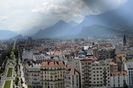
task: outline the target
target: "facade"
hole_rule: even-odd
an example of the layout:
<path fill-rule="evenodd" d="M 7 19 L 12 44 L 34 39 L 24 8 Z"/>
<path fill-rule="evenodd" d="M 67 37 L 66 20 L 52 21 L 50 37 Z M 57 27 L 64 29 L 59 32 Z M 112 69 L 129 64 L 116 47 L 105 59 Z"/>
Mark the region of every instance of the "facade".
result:
<path fill-rule="evenodd" d="M 80 72 L 80 78 L 81 88 L 94 88 L 92 87 L 96 88 L 97 86 L 97 88 L 102 87 L 109 87 L 110 85 L 110 66 L 108 62 L 104 61 L 100 61 L 98 62 L 91 59 L 85 59 L 79 60 L 81 59 L 76 59 L 72 62 L 74 63 L 72 64 L 74 68 Z"/>
<path fill-rule="evenodd" d="M 131 62 L 126 62 L 124 65 L 126 72 L 127 70 L 129 84 L 130 87 L 133 87 L 133 61 L 129 61 Z"/>
<path fill-rule="evenodd" d="M 110 82 L 110 87 L 113 88 L 122 88 L 124 83 L 124 80 L 128 86 L 128 76 L 127 72 L 122 71 L 124 72 L 122 72 L 113 72 L 111 73 Z"/>
<path fill-rule="evenodd" d="M 93 63 L 92 61 L 91 68 L 91 77 L 90 75 L 91 79 L 90 77 L 91 81 L 90 80 L 91 83 L 91 88 L 106 88 L 110 86 L 110 67 L 108 62 L 104 61 L 94 61 Z"/>
<path fill-rule="evenodd" d="M 38 64 L 34 64 L 30 65 L 26 64 L 26 68 L 24 70 L 25 74 L 25 78 L 27 85 L 32 85 L 30 86 L 37 87 L 41 85 L 40 81 L 41 83 L 40 70 L 40 66 L 42 65 Z"/>
<path fill-rule="evenodd" d="M 72 65 L 72 67 L 76 69 L 80 74 L 80 82 L 81 88 L 87 88 L 91 86 L 90 82 L 91 84 L 91 64 L 93 60 L 91 59 L 74 59 Z"/>
<path fill-rule="evenodd" d="M 49 61 L 46 61 L 42 63 L 41 68 L 41 77 L 42 79 L 41 80 L 43 88 L 64 88 L 64 80 L 65 68 L 65 64 L 61 61 L 56 62 L 52 61 L 48 62 Z"/>
<path fill-rule="evenodd" d="M 78 72 L 74 69 L 68 69 L 65 74 L 65 81 L 64 79 L 65 84 L 65 88 L 80 88 L 80 77 L 79 72 Z"/>
<path fill-rule="evenodd" d="M 110 64 L 110 72 L 118 72 L 118 65 L 116 63 L 112 62 L 108 63 Z"/>
<path fill-rule="evenodd" d="M 31 62 L 30 63 L 25 65 L 24 71 L 25 73 L 25 77 L 27 85 L 29 85 L 36 88 L 39 86 L 42 86 L 44 88 L 63 88 L 64 86 L 64 78 L 65 70 L 65 66 L 64 62 L 60 61 L 56 62 L 52 61 L 44 61 L 46 62 L 42 62 L 42 64 L 35 64 Z"/>
<path fill-rule="evenodd" d="M 92 60 L 90 59 L 83 59 L 85 60 L 80 60 L 80 74 L 81 84 L 81 88 L 87 88 L 91 86 L 91 83 L 90 85 L 91 81 L 90 79 L 91 77 L 91 66 Z"/>

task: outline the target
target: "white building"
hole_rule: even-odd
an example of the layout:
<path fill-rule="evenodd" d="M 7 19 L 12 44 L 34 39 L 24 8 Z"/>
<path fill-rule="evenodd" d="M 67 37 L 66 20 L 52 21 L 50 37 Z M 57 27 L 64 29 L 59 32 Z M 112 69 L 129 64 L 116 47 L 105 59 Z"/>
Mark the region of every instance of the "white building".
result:
<path fill-rule="evenodd" d="M 110 67 L 109 62 L 105 61 L 98 61 L 100 62 L 93 60 L 95 59 L 80 59 L 82 60 L 78 59 L 74 59 L 76 60 L 73 60 L 73 68 L 75 68 L 79 73 L 80 71 L 80 78 L 81 88 L 106 88 L 110 86 Z"/>
<path fill-rule="evenodd" d="M 132 87 L 133 87 L 133 61 L 128 61 L 130 62 L 125 62 L 124 67 L 127 72 L 128 76 L 129 86 Z"/>
<path fill-rule="evenodd" d="M 110 87 L 113 88 L 119 88 L 123 87 L 124 81 L 125 81 L 128 86 L 128 76 L 127 72 L 123 71 L 124 72 L 113 72 L 111 73 L 110 82 Z"/>
<path fill-rule="evenodd" d="M 37 63 L 41 63 L 46 60 L 47 60 L 47 59 L 44 54 L 36 53 L 38 54 L 33 54 L 33 60 Z"/>
<path fill-rule="evenodd" d="M 91 88 L 106 88 L 110 86 L 110 67 L 109 62 L 105 61 L 94 61 L 96 62 L 92 62 L 91 67 L 91 77 L 90 75 L 91 79 L 90 81 L 91 83 Z"/>
<path fill-rule="evenodd" d="M 70 70 L 66 71 L 65 76 L 65 81 L 64 79 L 65 87 L 66 88 L 80 88 L 80 80 L 79 76 L 80 78 L 79 72 L 78 72 L 74 69 L 68 69 Z"/>
<path fill-rule="evenodd" d="M 31 65 L 26 64 L 25 69 L 24 68 L 26 82 L 27 85 L 32 85 L 30 86 L 36 87 L 40 86 L 41 82 L 40 72 L 40 68 L 41 64 L 36 64 L 32 63 Z"/>

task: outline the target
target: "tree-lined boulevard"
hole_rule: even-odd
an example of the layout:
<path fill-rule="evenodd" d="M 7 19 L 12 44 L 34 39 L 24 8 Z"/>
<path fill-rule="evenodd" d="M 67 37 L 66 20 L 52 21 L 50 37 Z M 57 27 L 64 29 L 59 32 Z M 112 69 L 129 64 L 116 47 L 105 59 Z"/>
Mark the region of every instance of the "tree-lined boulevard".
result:
<path fill-rule="evenodd" d="M 12 49 L 8 51 L 7 58 L 6 57 L 7 61 L 6 59 L 4 64 L 3 62 L 3 66 L 1 70 L 0 71 L 1 75 L 0 76 L 1 76 L 0 83 L 0 88 L 27 88 L 26 84 L 25 86 L 25 81 L 23 72 L 23 68 L 21 62 L 22 61 L 18 58 L 20 58 L 19 53 L 16 46 L 16 40 L 13 44 L 13 45 Z"/>

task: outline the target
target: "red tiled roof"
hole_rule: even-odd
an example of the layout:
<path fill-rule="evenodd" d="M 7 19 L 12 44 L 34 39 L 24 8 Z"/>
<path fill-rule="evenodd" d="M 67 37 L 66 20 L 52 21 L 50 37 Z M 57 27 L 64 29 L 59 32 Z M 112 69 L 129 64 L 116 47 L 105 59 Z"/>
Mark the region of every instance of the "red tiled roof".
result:
<path fill-rule="evenodd" d="M 65 68 L 70 69 L 71 67 L 71 65 L 69 64 L 65 66 L 67 67 Z"/>
<path fill-rule="evenodd" d="M 116 58 L 116 62 L 119 63 L 122 61 L 118 58 Z"/>
<path fill-rule="evenodd" d="M 114 75 L 118 75 L 123 76 L 124 75 L 128 76 L 127 72 L 123 71 L 121 72 L 113 72 L 110 74 Z"/>
<path fill-rule="evenodd" d="M 26 64 L 25 63 L 25 67 L 28 67 L 30 65 Z"/>
<path fill-rule="evenodd" d="M 41 67 L 56 67 L 61 66 L 65 66 L 63 62 L 61 61 L 56 62 L 52 61 L 51 62 L 45 61 L 43 62 L 42 63 Z"/>
<path fill-rule="evenodd" d="M 47 66 L 48 64 L 47 60 L 46 62 L 42 62 L 42 66 Z"/>
<path fill-rule="evenodd" d="M 108 63 L 111 65 L 118 65 L 116 63 L 112 62 Z"/>
<path fill-rule="evenodd" d="M 83 62 L 92 62 L 94 60 L 90 59 L 84 59 L 79 61 Z"/>
<path fill-rule="evenodd" d="M 50 62 L 49 65 L 51 67 L 55 67 L 55 62 Z"/>
<path fill-rule="evenodd" d="M 59 61 L 58 63 L 60 66 L 64 66 L 64 65 L 63 61 Z"/>
<path fill-rule="evenodd" d="M 73 74 L 79 75 L 79 74 L 75 69 L 71 69 L 70 72 L 71 75 L 75 75 Z"/>

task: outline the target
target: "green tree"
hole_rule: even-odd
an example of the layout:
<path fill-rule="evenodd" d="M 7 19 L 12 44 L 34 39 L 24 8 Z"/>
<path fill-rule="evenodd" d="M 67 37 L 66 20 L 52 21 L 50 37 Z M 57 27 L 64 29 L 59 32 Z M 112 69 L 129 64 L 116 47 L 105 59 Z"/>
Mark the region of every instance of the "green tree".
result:
<path fill-rule="evenodd" d="M 18 70 L 18 66 L 16 64 L 15 68 L 16 74 Z"/>
<path fill-rule="evenodd" d="M 14 49 L 14 53 L 16 57 L 17 59 L 18 57 L 18 49 L 16 48 Z"/>
<path fill-rule="evenodd" d="M 24 83 L 21 77 L 21 84 L 23 84 Z"/>
<path fill-rule="evenodd" d="M 9 48 L 6 52 L 6 57 L 7 55 L 9 59 L 11 54 L 11 49 Z"/>
<path fill-rule="evenodd" d="M 16 75 L 15 80 L 15 84 L 18 85 L 19 80 L 18 75 Z"/>
<path fill-rule="evenodd" d="M 123 88 L 128 88 L 128 85 L 127 85 L 125 80 L 123 80 Z"/>
<path fill-rule="evenodd" d="M 38 88 L 44 88 L 42 86 L 38 86 Z"/>
<path fill-rule="evenodd" d="M 28 88 L 32 88 L 32 86 L 28 85 Z"/>

